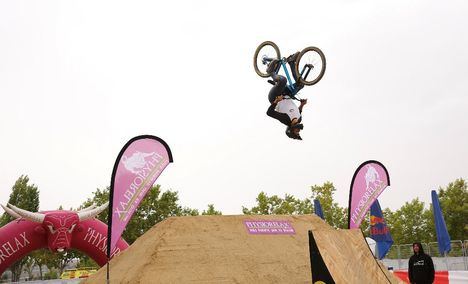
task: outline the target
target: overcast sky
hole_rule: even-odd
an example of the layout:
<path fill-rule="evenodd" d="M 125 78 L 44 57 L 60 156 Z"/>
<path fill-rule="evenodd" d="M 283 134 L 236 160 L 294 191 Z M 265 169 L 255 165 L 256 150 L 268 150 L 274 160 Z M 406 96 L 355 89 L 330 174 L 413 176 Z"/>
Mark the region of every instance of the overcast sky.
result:
<path fill-rule="evenodd" d="M 243 206 L 253 206 L 259 191 L 283 196 L 286 192 L 302 199 L 310 195 L 310 186 L 332 181 L 337 189 L 335 199 L 342 206 L 347 206 L 350 182 L 355 169 L 364 161 L 374 159 L 383 163 L 390 173 L 391 185 L 379 198 L 382 207 L 397 208 L 416 197 L 429 204 L 431 190 L 460 178 L 468 179 L 468 95 L 467 88 L 468 62 L 468 5 L 466 1 L 374 1 L 249 1 L 248 5 L 235 1 L 0 1 L 0 149 L 0 203 L 5 204 L 16 179 L 24 173 L 40 189 L 40 210 L 77 207 L 96 190 L 109 185 L 114 162 L 122 146 L 132 137 L 142 134 L 152 134 L 165 140 L 171 148 L 175 160 L 156 181 L 164 188 L 178 191 L 181 205 L 202 210 L 211 203 L 225 214 L 240 214 Z M 278 44 L 284 57 L 311 44 L 322 49 L 327 59 L 327 70 L 322 81 L 301 91 L 301 96 L 309 100 L 303 111 L 303 142 L 286 138 L 283 125 L 266 115 L 270 85 L 253 71 L 252 59 L 256 46 L 266 39 Z"/>

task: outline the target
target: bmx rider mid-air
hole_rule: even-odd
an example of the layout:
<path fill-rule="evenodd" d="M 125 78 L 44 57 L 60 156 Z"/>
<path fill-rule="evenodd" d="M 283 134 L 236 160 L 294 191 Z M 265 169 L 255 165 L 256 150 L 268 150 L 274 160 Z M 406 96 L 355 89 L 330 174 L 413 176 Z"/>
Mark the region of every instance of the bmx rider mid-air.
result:
<path fill-rule="evenodd" d="M 299 108 L 290 96 L 291 95 L 288 88 L 286 88 L 287 80 L 284 76 L 277 74 L 275 70 L 279 69 L 279 61 L 275 59 L 268 64 L 267 73 L 270 73 L 273 80 L 268 82 L 275 84 L 269 91 L 268 98 L 271 104 L 267 111 L 267 115 L 276 119 L 287 126 L 286 134 L 289 138 L 294 139 L 302 140 L 302 139 L 299 133 L 303 129 L 302 118 L 302 112 L 303 106 L 307 103 L 307 99 L 302 99 L 301 98 Z M 304 85 L 298 80 L 295 70 L 295 61 L 300 52 L 296 52 L 296 53 L 288 57 L 287 61 L 291 68 L 294 79 L 296 82 L 295 86 L 298 90 L 302 89 Z"/>
<path fill-rule="evenodd" d="M 271 77 L 272 80 L 268 80 L 273 86 L 270 90 L 268 96 L 270 105 L 267 111 L 267 115 L 278 120 L 278 121 L 287 126 L 286 131 L 286 135 L 292 139 L 302 140 L 299 132 L 303 129 L 302 118 L 302 110 L 307 101 L 306 99 L 298 99 L 295 95 L 306 85 L 312 85 L 320 81 L 324 74 L 326 65 L 324 53 L 318 48 L 312 46 L 304 48 L 301 52 L 297 52 L 291 55 L 287 58 L 281 58 L 278 46 L 273 42 L 269 41 L 265 41 L 258 46 L 254 55 L 254 69 L 259 76 L 265 78 Z M 278 74 L 282 66 L 285 76 Z M 299 106 L 293 101 L 296 100 L 300 102 Z M 291 80 L 290 73 L 294 81 Z M 262 67 L 267 69 L 263 71 Z M 289 65 L 290 72 L 287 67 Z"/>

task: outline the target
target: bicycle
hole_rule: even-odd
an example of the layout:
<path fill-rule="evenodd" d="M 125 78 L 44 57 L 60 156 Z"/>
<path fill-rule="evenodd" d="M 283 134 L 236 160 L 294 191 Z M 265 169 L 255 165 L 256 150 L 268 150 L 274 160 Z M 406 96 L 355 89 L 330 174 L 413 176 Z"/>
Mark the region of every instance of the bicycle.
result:
<path fill-rule="evenodd" d="M 322 51 L 316 47 L 310 46 L 305 48 L 300 52 L 295 61 L 295 74 L 297 74 L 298 80 L 301 83 L 308 86 L 316 84 L 322 79 L 326 68 L 326 60 Z M 270 77 L 273 73 L 267 73 L 268 64 L 275 59 L 279 61 L 278 67 L 273 71 L 277 74 L 282 67 L 288 81 L 287 88 L 290 92 L 292 98 L 295 98 L 295 96 L 299 90 L 297 86 L 297 82 L 293 83 L 290 74 L 286 65 L 287 61 L 285 57 L 281 58 L 279 48 L 273 41 L 265 41 L 258 46 L 254 54 L 254 69 L 259 76 L 265 78 Z M 270 83 L 274 84 L 274 81 L 269 80 Z"/>

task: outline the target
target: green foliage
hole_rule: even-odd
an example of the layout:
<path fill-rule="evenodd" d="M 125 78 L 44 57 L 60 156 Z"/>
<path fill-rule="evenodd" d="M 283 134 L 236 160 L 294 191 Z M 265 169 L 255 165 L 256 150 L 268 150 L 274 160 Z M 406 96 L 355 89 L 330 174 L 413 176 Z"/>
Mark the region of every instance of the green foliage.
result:
<path fill-rule="evenodd" d="M 66 265 L 70 263 L 74 259 L 80 258 L 84 255 L 75 250 L 70 250 L 62 253 L 52 252 L 47 249 L 41 249 L 31 253 L 28 257 L 34 260 L 34 264 L 39 267 L 40 277 L 41 280 L 46 279 L 56 279 L 54 278 L 49 278 L 55 275 L 61 275 L 64 270 Z M 55 271 L 51 274 L 43 275 L 42 268 L 44 265 L 51 271 Z"/>
<path fill-rule="evenodd" d="M 58 279 L 59 277 L 59 275 L 57 271 L 58 270 L 52 269 L 44 275 L 44 279 L 47 280 L 54 279 Z"/>
<path fill-rule="evenodd" d="M 52 267 L 52 262 L 53 254 L 47 249 L 41 249 L 35 251 L 30 254 L 30 257 L 34 259 L 35 264 L 39 267 L 40 279 L 41 280 L 45 279 L 44 278 L 42 267 L 44 266 L 48 267 L 50 270 Z"/>
<path fill-rule="evenodd" d="M 215 210 L 215 208 L 213 204 L 209 204 L 208 207 L 208 209 L 203 211 L 202 214 L 203 215 L 222 215 L 222 212 L 220 211 Z"/>
<path fill-rule="evenodd" d="M 23 175 L 18 178 L 14 185 L 13 185 L 11 194 L 10 194 L 8 203 L 9 203 L 23 209 L 33 212 L 37 212 L 39 208 L 39 191 L 37 187 L 33 184 L 29 186 L 29 179 L 27 175 Z M 28 262 L 28 258 L 26 257 L 16 262 L 9 268 L 12 272 L 13 276 L 12 277 L 12 282 L 18 281 L 21 274 L 23 270 L 23 266 Z M 0 227 L 5 225 L 13 220 L 11 216 L 5 212 L 0 219 Z"/>
<path fill-rule="evenodd" d="M 62 253 L 53 253 L 51 258 L 48 263 L 48 265 L 50 265 L 57 270 L 58 275 L 62 274 L 66 266 L 67 265 L 74 259 L 78 257 L 77 252 L 74 250 L 70 250 Z"/>
<path fill-rule="evenodd" d="M 176 216 L 199 215 L 198 210 L 180 206 L 178 203 L 179 199 L 177 192 L 169 190 L 161 193 L 160 185 L 156 185 L 150 189 L 129 222 L 123 234 L 123 238 L 131 245 L 137 238 L 143 234 L 157 223 L 169 217 Z M 80 208 L 84 208 L 93 204 L 100 205 L 108 201 L 109 199 L 109 188 L 102 189 L 104 190 L 98 189 L 96 190 L 93 197 L 84 202 Z M 104 210 L 97 218 L 106 223 L 107 223 L 108 210 Z"/>
<path fill-rule="evenodd" d="M 194 216 L 199 215 L 199 210 L 183 207 L 178 204 L 179 200 L 178 193 L 170 190 L 162 192 L 159 184 L 151 188 L 128 223 L 122 237 L 130 244 L 156 224 L 169 217 L 178 216 Z M 100 205 L 108 201 L 109 199 L 109 187 L 102 189 L 98 189 L 93 193 L 93 197 L 87 199 L 80 207 L 80 209 L 87 207 L 93 204 Z M 80 259 L 80 263 L 94 263 L 86 255 L 76 252 L 77 257 Z M 107 224 L 108 210 L 104 210 L 97 218 Z M 213 213 L 221 213 L 221 212 L 214 210 L 214 205 L 211 212 L 208 206 L 208 212 Z"/>
<path fill-rule="evenodd" d="M 434 234 L 428 230 L 430 210 L 424 208 L 424 203 L 417 198 L 410 202 L 406 202 L 400 209 L 392 213 L 390 210 L 386 209 L 386 221 L 392 235 L 395 244 L 403 244 L 412 243 L 416 241 L 423 242 L 434 241 Z"/>
<path fill-rule="evenodd" d="M 264 192 L 262 192 L 256 197 L 257 205 L 249 209 L 244 206 L 242 210 L 244 214 L 253 215 L 287 214 L 311 214 L 313 211 L 313 206 L 311 200 L 316 198 L 320 201 L 326 222 L 336 228 L 347 228 L 347 209 L 340 207 L 337 202 L 333 202 L 333 194 L 336 190 L 332 182 L 326 182 L 321 186 L 317 185 L 311 186 L 311 195 L 313 199 L 307 198 L 303 200 L 296 198 L 292 195 L 286 194 L 284 198 L 278 197 L 276 194 L 270 197 Z"/>
<path fill-rule="evenodd" d="M 334 202 L 333 195 L 336 190 L 332 182 L 326 182 L 322 185 L 317 185 L 311 186 L 311 199 L 300 200 L 291 195 L 286 194 L 284 199 L 274 195 L 270 197 L 263 191 L 256 197 L 257 205 L 251 208 L 242 207 L 243 214 L 260 214 L 264 215 L 273 214 L 310 214 L 312 210 L 311 200 L 316 199 L 320 201 L 326 222 L 336 228 L 347 228 L 348 209 L 339 206 L 338 203 Z M 392 235 L 395 244 L 400 244 L 411 243 L 415 241 L 428 242 L 432 242 L 436 240 L 434 221 L 431 207 L 427 209 L 424 203 L 418 199 L 414 199 L 405 203 L 399 210 L 393 211 L 387 208 L 383 210 L 384 217 Z M 458 179 L 451 183 L 445 188 L 439 188 L 439 197 L 445 220 L 450 235 L 452 240 L 467 240 L 468 230 L 468 186 L 464 179 Z M 360 226 L 366 236 L 369 236 L 369 212 Z"/>
<path fill-rule="evenodd" d="M 266 193 L 262 192 L 256 197 L 257 205 L 249 209 L 245 207 L 242 208 L 243 214 L 250 215 L 260 215 L 279 214 L 277 215 L 286 214 L 310 214 L 312 211 L 312 206 L 309 198 L 303 200 L 297 199 L 293 195 L 286 194 L 284 198 L 281 198 L 276 195 L 269 197 Z"/>
<path fill-rule="evenodd" d="M 432 242 L 436 241 L 436 234 L 433 214 L 432 203 L 428 209 L 425 209 L 424 203 L 416 199 L 410 202 L 406 202 L 401 208 L 394 212 L 388 209 L 384 210 L 384 215 L 395 243 L 400 244 L 411 243 L 415 241 L 428 242 Z M 450 236 L 452 240 L 465 240 L 468 235 L 468 193 L 466 180 L 458 179 L 449 184 L 444 188 L 439 188 L 438 194 L 445 222 Z"/>
<path fill-rule="evenodd" d="M 344 229 L 347 228 L 347 217 L 348 215 L 347 208 L 340 207 L 337 203 L 333 201 L 333 195 L 336 190 L 332 182 L 327 181 L 321 186 L 317 185 L 311 186 L 312 195 L 312 199 L 319 199 L 325 219 L 328 224 L 336 228 L 340 228 Z"/>
<path fill-rule="evenodd" d="M 12 191 L 9 197 L 8 203 L 23 209 L 33 212 L 37 212 L 39 209 L 39 191 L 37 187 L 33 184 L 29 186 L 29 177 L 22 175 L 15 183 L 12 188 Z M 0 219 L 0 226 L 3 226 L 12 221 L 14 219 L 9 215 L 5 211 Z"/>
<path fill-rule="evenodd" d="M 92 197 L 87 199 L 78 209 L 79 210 L 83 209 L 90 206 L 94 204 L 94 205 L 99 206 L 109 201 L 109 187 L 102 189 L 102 190 L 98 188 L 93 192 L 93 196 Z M 107 223 L 108 210 L 105 210 L 97 216 L 98 219 L 105 223 Z"/>
<path fill-rule="evenodd" d="M 199 210 L 195 209 L 192 209 L 188 207 L 183 207 L 181 210 L 181 212 L 174 216 L 196 216 L 200 215 Z"/>
<path fill-rule="evenodd" d="M 444 217 L 445 222 L 450 236 L 452 240 L 463 240 L 468 238 L 468 190 L 466 181 L 462 179 L 457 179 L 456 181 L 448 184 L 446 188 L 439 188 L 439 192 L 438 192 L 440 203 Z"/>
<path fill-rule="evenodd" d="M 436 236 L 432 205 L 426 210 L 424 203 L 415 198 L 411 202 L 407 202 L 399 209 L 394 212 L 388 209 L 384 209 L 384 216 L 387 222 L 395 244 L 401 244 L 412 243 L 415 241 L 428 242 L 432 242 L 436 241 Z M 446 188 L 439 188 L 438 194 L 442 210 L 449 234 L 452 240 L 463 240 L 467 238 L 468 234 L 468 196 L 467 183 L 462 179 L 457 179 L 456 181 L 448 184 Z"/>
<path fill-rule="evenodd" d="M 25 263 L 23 267 L 23 271 L 27 272 L 28 276 L 28 279 L 31 280 L 33 279 L 33 271 L 35 264 L 34 259 L 30 256 L 28 256 L 24 259 L 26 259 Z"/>
<path fill-rule="evenodd" d="M 322 206 L 326 222 L 336 228 L 347 228 L 348 209 L 340 206 L 334 200 L 333 196 L 336 190 L 332 182 L 326 182 L 322 185 L 311 185 L 311 198 L 300 199 L 286 193 L 283 198 L 276 195 L 269 196 L 264 192 L 260 192 L 256 199 L 257 204 L 251 208 L 242 207 L 243 213 L 251 215 L 288 214 L 312 214 L 313 208 L 312 199 L 318 199 Z M 127 226 L 122 237 L 130 244 L 157 223 L 172 216 L 195 216 L 200 214 L 199 210 L 180 206 L 178 192 L 169 190 L 163 192 L 160 186 L 156 185 L 150 189 Z M 395 244 L 411 243 L 415 241 L 432 242 L 436 240 L 434 221 L 432 211 L 432 207 L 426 208 L 424 203 L 416 198 L 394 211 L 387 208 L 383 210 L 383 214 L 392 235 Z M 452 240 L 463 240 L 468 238 L 468 186 L 465 180 L 458 179 L 444 187 L 439 188 L 438 193 L 446 224 Z M 67 263 L 72 259 L 76 258 L 80 259 L 79 267 L 97 267 L 96 263 L 81 252 L 71 250 L 64 254 L 53 253 L 47 250 L 43 249 L 34 252 L 11 266 L 14 281 L 19 279 L 20 272 L 25 268 L 30 272 L 33 264 L 42 268 L 43 264 L 49 268 L 50 272 L 42 278 L 49 279 L 58 278 Z M 30 185 L 28 176 L 21 176 L 14 185 L 8 202 L 14 205 L 32 212 L 39 211 L 39 191 L 35 185 Z M 108 201 L 109 197 L 109 188 L 97 190 L 80 206 L 80 210 L 93 204 L 100 205 Z M 221 211 L 216 210 L 214 204 L 209 204 L 206 210 L 202 211 L 201 215 L 222 215 Z M 360 226 L 365 235 L 369 235 L 369 213 Z M 5 212 L 0 218 L 0 227 L 14 219 Z M 97 217 L 106 224 L 108 211 L 106 210 Z M 397 257 L 396 250 L 391 250 L 388 257 Z"/>
<path fill-rule="evenodd" d="M 361 223 L 360 228 L 365 236 L 368 237 L 370 237 L 370 211 L 366 213 L 364 218 L 362 222 Z M 346 210 L 346 229 L 347 227 L 347 215 L 348 213 L 346 208 Z"/>
<path fill-rule="evenodd" d="M 80 259 L 77 267 L 80 268 L 85 268 L 83 267 L 90 268 L 94 268 L 99 269 L 99 265 L 92 259 L 88 257 L 82 257 L 84 256 L 78 258 Z"/>

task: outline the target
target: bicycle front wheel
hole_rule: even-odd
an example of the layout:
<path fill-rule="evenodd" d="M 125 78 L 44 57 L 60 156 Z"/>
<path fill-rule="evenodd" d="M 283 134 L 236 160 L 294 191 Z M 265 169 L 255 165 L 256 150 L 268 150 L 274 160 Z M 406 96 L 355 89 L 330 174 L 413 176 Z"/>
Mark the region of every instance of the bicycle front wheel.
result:
<path fill-rule="evenodd" d="M 296 64 L 295 69 L 296 69 L 296 73 L 299 77 L 300 82 L 306 85 L 313 85 L 320 81 L 325 73 L 326 65 L 326 61 L 325 57 L 323 53 L 319 48 L 310 46 L 302 50 L 296 60 Z"/>
<path fill-rule="evenodd" d="M 253 60 L 254 68 L 256 73 L 261 77 L 265 78 L 270 76 L 271 74 L 267 73 L 268 64 L 271 60 L 275 59 L 280 60 L 280 52 L 278 46 L 274 42 L 270 41 L 265 41 L 258 46 L 255 52 Z"/>

